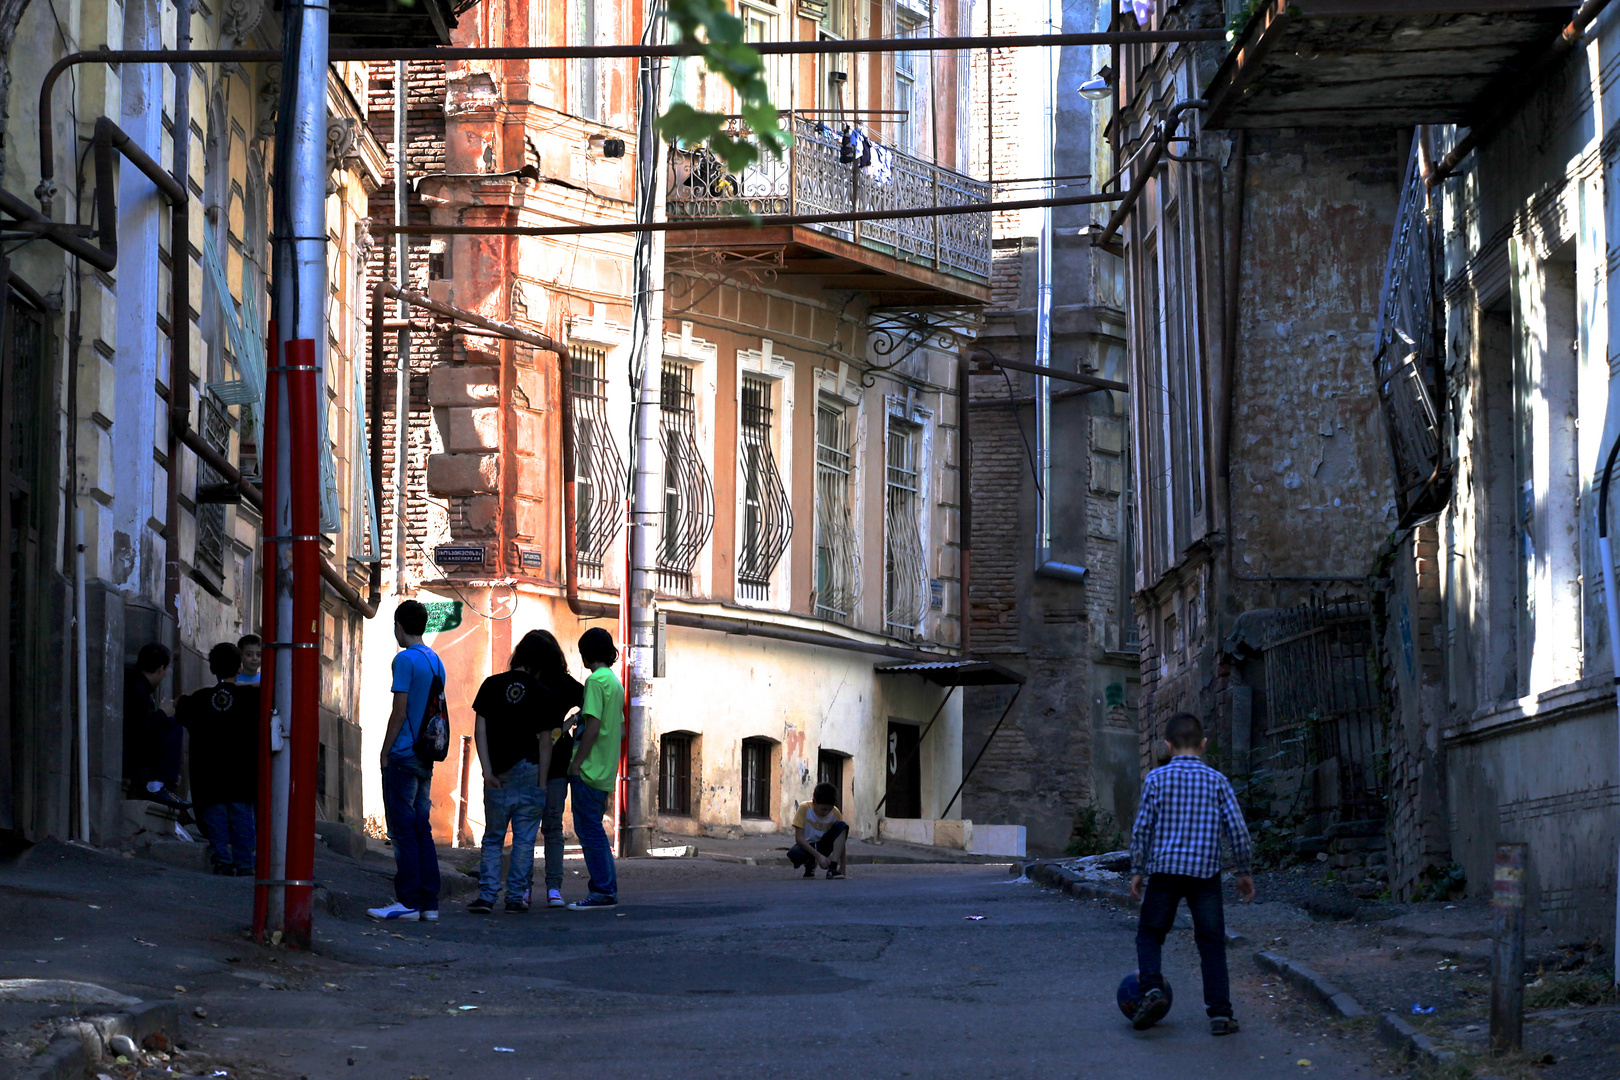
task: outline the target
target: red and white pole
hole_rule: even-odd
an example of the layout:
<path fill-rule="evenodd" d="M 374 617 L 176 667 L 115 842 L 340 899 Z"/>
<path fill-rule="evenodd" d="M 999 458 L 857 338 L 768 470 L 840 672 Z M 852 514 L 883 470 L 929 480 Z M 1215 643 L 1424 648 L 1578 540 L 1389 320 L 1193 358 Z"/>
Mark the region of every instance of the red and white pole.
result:
<path fill-rule="evenodd" d="M 301 338 L 286 344 L 288 400 L 290 404 L 292 490 L 301 496 L 291 500 L 292 550 L 292 619 L 288 635 L 292 649 L 292 698 L 287 825 L 284 942 L 293 948 L 308 949 L 312 942 L 314 849 L 319 731 L 318 700 L 320 652 L 320 529 L 318 441 L 318 374 L 316 341 Z"/>

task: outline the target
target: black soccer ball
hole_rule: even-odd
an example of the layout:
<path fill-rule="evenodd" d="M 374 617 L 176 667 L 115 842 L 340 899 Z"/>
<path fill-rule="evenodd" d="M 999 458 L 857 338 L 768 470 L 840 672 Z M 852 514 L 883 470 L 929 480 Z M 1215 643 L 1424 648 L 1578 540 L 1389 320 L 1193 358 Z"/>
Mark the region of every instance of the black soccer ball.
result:
<path fill-rule="evenodd" d="M 1128 1019 L 1133 1018 L 1143 993 L 1138 977 L 1140 973 L 1133 971 L 1124 978 L 1119 985 L 1117 993 L 1117 1003 L 1123 1015 Z M 1168 979 L 1164 979 L 1162 988 L 1168 1002 L 1173 1003 L 1173 992 Z"/>

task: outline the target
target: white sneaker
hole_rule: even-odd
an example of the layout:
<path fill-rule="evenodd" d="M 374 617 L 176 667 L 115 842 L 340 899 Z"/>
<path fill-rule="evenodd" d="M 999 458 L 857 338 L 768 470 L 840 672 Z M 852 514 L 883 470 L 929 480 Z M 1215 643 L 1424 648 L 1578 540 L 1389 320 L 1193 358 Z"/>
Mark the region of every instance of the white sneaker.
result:
<path fill-rule="evenodd" d="M 367 913 L 371 918 L 381 921 L 416 921 L 422 916 L 418 911 L 396 901 L 384 907 L 368 909 Z"/>
<path fill-rule="evenodd" d="M 547 894 L 547 906 L 554 908 L 566 907 L 566 903 L 558 889 L 550 889 Z"/>
<path fill-rule="evenodd" d="M 439 909 L 420 911 L 420 921 L 439 922 Z"/>

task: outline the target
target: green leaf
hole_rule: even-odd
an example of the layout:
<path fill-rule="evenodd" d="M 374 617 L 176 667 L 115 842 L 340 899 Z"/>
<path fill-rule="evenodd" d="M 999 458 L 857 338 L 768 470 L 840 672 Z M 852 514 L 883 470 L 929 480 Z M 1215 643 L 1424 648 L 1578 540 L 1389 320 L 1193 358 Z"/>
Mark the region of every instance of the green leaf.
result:
<path fill-rule="evenodd" d="M 730 0 L 667 0 L 667 17 L 676 29 L 678 41 L 700 43 L 702 63 L 737 92 L 740 112 L 751 133 L 742 137 L 726 132 L 726 115 L 699 110 L 684 102 L 672 102 L 655 124 L 659 135 L 690 146 L 704 145 L 732 172 L 738 172 L 757 162 L 764 152 L 779 157 L 792 143 L 792 132 L 781 126 L 777 107 L 770 99 L 764 58 L 746 42 L 746 26 L 730 9 Z"/>

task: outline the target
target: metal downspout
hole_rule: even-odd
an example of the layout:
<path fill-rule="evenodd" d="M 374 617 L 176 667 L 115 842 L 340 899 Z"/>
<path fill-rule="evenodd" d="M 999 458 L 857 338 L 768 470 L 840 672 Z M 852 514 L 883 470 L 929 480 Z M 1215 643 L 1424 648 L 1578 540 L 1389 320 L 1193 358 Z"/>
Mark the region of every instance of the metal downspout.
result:
<path fill-rule="evenodd" d="M 407 558 L 406 548 L 407 532 L 404 516 L 405 492 L 409 443 L 409 386 L 411 343 L 407 302 L 399 297 L 395 314 L 401 322 L 397 338 L 395 384 L 395 452 L 391 509 L 393 519 L 394 589 L 396 601 L 405 594 Z M 408 223 L 408 181 L 406 171 L 408 93 L 406 60 L 396 60 L 394 66 L 394 221 L 398 227 Z M 397 233 L 394 238 L 394 288 L 404 291 L 408 284 L 408 236 Z"/>
<path fill-rule="evenodd" d="M 164 610 L 173 620 L 172 643 L 176 680 L 181 669 L 182 635 L 179 608 L 180 578 L 180 486 L 182 481 L 180 432 L 188 428 L 191 387 L 189 293 L 190 261 L 188 198 L 189 171 L 191 62 L 183 61 L 175 65 L 172 150 L 172 175 L 180 194 L 171 204 L 169 333 L 171 344 L 167 441 L 165 523 L 163 532 L 165 577 Z M 189 52 L 191 41 L 192 0 L 176 0 L 177 52 Z"/>

